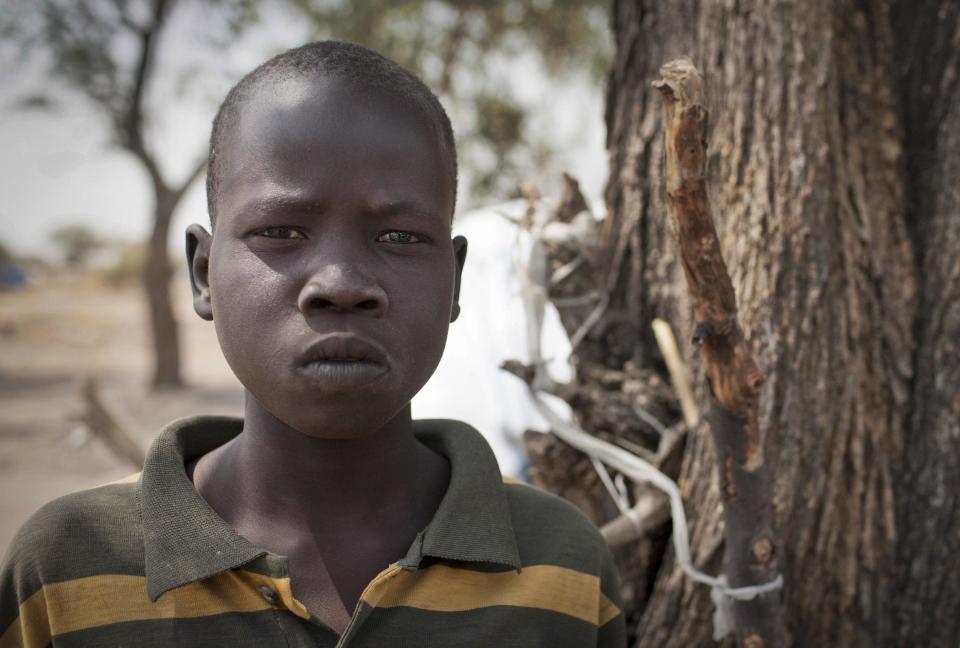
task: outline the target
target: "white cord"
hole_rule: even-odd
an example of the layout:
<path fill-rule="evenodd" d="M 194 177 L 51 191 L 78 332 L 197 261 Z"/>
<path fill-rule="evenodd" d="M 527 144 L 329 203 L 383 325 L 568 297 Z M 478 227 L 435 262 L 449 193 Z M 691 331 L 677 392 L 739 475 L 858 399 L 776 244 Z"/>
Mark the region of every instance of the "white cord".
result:
<path fill-rule="evenodd" d="M 606 466 L 595 457 L 591 456 L 590 459 L 596 472 L 622 515 L 628 515 L 628 512 L 631 508 L 629 502 L 621 491 L 615 485 L 609 474 Z"/>
<path fill-rule="evenodd" d="M 772 581 L 756 586 L 730 588 L 724 575 L 714 577 L 696 569 L 691 562 L 687 524 L 682 498 L 677 484 L 647 461 L 617 446 L 590 435 L 574 423 L 567 422 L 555 412 L 535 388 L 539 381 L 534 379 L 533 385 L 528 384 L 528 391 L 535 406 L 559 438 L 588 455 L 608 491 L 623 514 L 628 516 L 637 527 L 642 527 L 638 512 L 629 506 L 623 494 L 617 490 L 607 470 L 607 465 L 636 482 L 646 482 L 665 493 L 669 499 L 673 531 L 672 538 L 677 561 L 685 574 L 692 580 L 711 587 L 711 597 L 716 607 L 714 615 L 714 640 L 721 639 L 733 630 L 732 600 L 747 600 L 783 588 L 783 578 L 780 574 Z M 541 218 L 535 220 L 530 232 L 534 237 L 526 260 L 521 253 L 519 233 L 515 241 L 516 261 L 524 277 L 524 296 L 528 316 L 533 316 L 534 322 L 528 322 L 527 333 L 528 349 L 536 367 L 536 373 L 541 375 L 540 333 L 542 329 L 542 311 L 547 293 L 546 250 L 542 237 L 545 220 Z M 598 323 L 609 303 L 609 292 L 603 292 L 598 303 L 571 338 L 571 356 L 587 333 Z M 634 408 L 638 415 L 652 425 L 647 416 L 657 423 L 654 427 L 663 435 L 662 424 L 640 408 Z"/>
<path fill-rule="evenodd" d="M 698 570 L 693 566 L 690 554 L 687 524 L 683 503 L 677 484 L 651 464 L 619 447 L 592 436 L 573 423 L 567 422 L 554 411 L 542 396 L 532 388 L 527 388 L 535 406 L 548 423 L 552 431 L 565 442 L 587 454 L 595 462 L 602 462 L 637 482 L 646 482 L 665 493 L 669 499 L 673 531 L 672 538 L 677 561 L 686 575 L 694 581 L 711 586 L 711 597 L 716 607 L 714 618 L 714 636 L 721 638 L 733 630 L 732 600 L 749 600 L 763 594 L 783 588 L 783 578 L 780 574 L 772 581 L 760 585 L 735 588 L 730 588 L 725 576 L 714 577 Z M 639 527 L 635 509 L 629 509 L 635 513 L 631 518 Z M 603 472 L 597 470 L 605 484 L 609 477 L 604 481 L 605 467 Z M 612 495 L 616 490 L 612 483 L 608 488 Z M 620 508 L 619 494 L 613 497 Z"/>

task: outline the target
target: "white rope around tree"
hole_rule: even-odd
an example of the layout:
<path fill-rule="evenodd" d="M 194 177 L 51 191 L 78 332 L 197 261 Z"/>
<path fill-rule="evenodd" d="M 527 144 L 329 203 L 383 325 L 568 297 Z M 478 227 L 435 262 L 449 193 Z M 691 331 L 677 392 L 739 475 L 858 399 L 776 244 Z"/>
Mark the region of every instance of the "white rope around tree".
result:
<path fill-rule="evenodd" d="M 731 588 L 723 575 L 713 577 L 695 568 L 691 559 L 686 517 L 681 495 L 675 482 L 652 465 L 639 457 L 621 448 L 590 435 L 574 424 L 566 421 L 556 413 L 537 391 L 530 387 L 529 392 L 534 405 L 549 424 L 552 431 L 565 442 L 638 483 L 648 483 L 667 495 L 670 506 L 672 521 L 672 539 L 677 561 L 683 571 L 691 580 L 711 587 L 711 598 L 715 605 L 714 622 L 714 638 L 718 640 L 734 629 L 732 614 L 732 600 L 750 600 L 759 595 L 775 591 L 783 587 L 782 574 L 770 582 L 755 586 Z M 639 523 L 638 519 L 631 517 L 635 524 Z M 621 504 L 619 498 L 614 497 L 616 503 Z"/>

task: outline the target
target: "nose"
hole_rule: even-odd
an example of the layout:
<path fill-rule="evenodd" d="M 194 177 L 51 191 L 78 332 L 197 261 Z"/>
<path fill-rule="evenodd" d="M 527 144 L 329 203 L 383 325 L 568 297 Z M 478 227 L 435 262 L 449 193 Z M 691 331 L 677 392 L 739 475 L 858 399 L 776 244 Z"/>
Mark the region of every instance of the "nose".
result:
<path fill-rule="evenodd" d="M 324 311 L 360 314 L 375 317 L 381 317 L 386 313 L 388 302 L 387 294 L 378 283 L 374 281 L 358 268 L 345 264 L 327 264 L 313 274 L 303 287 L 298 297 L 298 309 L 306 315 Z"/>

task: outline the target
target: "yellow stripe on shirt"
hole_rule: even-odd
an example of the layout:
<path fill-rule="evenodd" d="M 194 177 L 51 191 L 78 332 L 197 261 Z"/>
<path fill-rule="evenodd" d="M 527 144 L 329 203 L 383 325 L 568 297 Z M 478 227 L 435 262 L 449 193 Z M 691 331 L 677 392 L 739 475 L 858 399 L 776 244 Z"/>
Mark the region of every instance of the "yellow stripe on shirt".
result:
<path fill-rule="evenodd" d="M 50 634 L 46 603 L 43 590 L 41 589 L 28 598 L 20 607 L 20 614 L 0 637 L 0 648 L 44 648 L 49 644 Z"/>
<path fill-rule="evenodd" d="M 51 637 L 71 632 L 132 621 L 201 617 L 233 612 L 257 612 L 273 607 L 256 590 L 256 586 L 265 584 L 273 588 L 282 602 L 295 614 L 303 618 L 309 617 L 309 613 L 292 595 L 289 578 L 277 579 L 246 571 L 228 571 L 207 579 L 186 585 L 163 595 L 155 602 L 150 601 L 146 591 L 146 580 L 143 576 L 120 575 L 99 575 L 45 585 L 21 604 L 19 617 L 0 638 L 0 648 L 19 646 L 30 648 L 47 646 Z"/>
<path fill-rule="evenodd" d="M 99 575 L 45 585 L 20 606 L 20 615 L 0 638 L 0 648 L 42 648 L 58 635 L 122 622 L 201 617 L 234 612 L 257 612 L 273 607 L 257 591 L 257 586 L 268 585 L 273 589 L 284 606 L 300 618 L 309 618 L 309 612 L 293 595 L 289 578 L 275 579 L 244 570 L 233 570 L 175 589 L 151 603 L 146 591 L 146 582 L 143 576 L 117 575 Z M 513 606 L 558 612 L 600 627 L 620 615 L 620 609 L 601 592 L 599 578 L 567 568 L 549 565 L 534 565 L 517 572 L 482 572 L 441 565 L 434 565 L 418 571 L 390 570 L 389 578 L 375 579 L 362 598 L 367 605 L 380 608 L 407 607 L 440 612 L 458 612 L 494 606 Z"/>
<path fill-rule="evenodd" d="M 522 572 L 480 572 L 437 564 L 421 570 L 400 572 L 381 587 L 365 593 L 363 601 L 372 607 L 408 607 L 431 611 L 456 612 L 495 606 L 512 606 L 541 609 L 561 613 L 600 627 L 619 613 L 619 609 L 600 591 L 600 582 L 598 577 L 567 568 L 549 565 L 536 565 L 523 568 Z"/>

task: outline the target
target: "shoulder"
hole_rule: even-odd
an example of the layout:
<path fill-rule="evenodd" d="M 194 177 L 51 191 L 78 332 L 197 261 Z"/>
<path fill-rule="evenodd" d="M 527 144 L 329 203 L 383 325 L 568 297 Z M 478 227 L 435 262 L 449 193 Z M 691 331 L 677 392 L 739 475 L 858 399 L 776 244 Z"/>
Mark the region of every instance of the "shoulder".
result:
<path fill-rule="evenodd" d="M 568 567 L 597 576 L 601 575 L 605 560 L 609 553 L 605 541 L 596 526 L 578 509 L 568 501 L 556 495 L 542 491 L 532 486 L 511 480 L 505 480 L 504 487 L 523 564 L 554 564 Z"/>
<path fill-rule="evenodd" d="M 2 568 L 4 581 L 13 580 L 24 583 L 33 582 L 39 584 L 101 574 L 108 570 L 114 573 L 126 573 L 142 565 L 142 525 L 137 497 L 138 481 L 119 482 L 63 496 L 43 506 L 27 520 L 15 536 L 3 561 Z"/>
<path fill-rule="evenodd" d="M 536 566 L 540 569 L 564 577 L 555 582 L 565 582 L 566 588 L 587 587 L 598 594 L 595 602 L 597 606 L 598 646 L 622 646 L 626 644 L 622 601 L 617 571 L 610 551 L 598 528 L 574 505 L 561 497 L 513 480 L 505 480 L 504 488 L 509 503 L 522 566 L 526 568 Z"/>
<path fill-rule="evenodd" d="M 577 541 L 598 546 L 604 543 L 603 539 L 595 525 L 576 506 L 559 496 L 515 480 L 504 480 L 504 488 L 515 524 L 519 523 L 521 527 L 535 526 L 544 529 L 544 532 L 561 531 L 574 534 Z"/>

